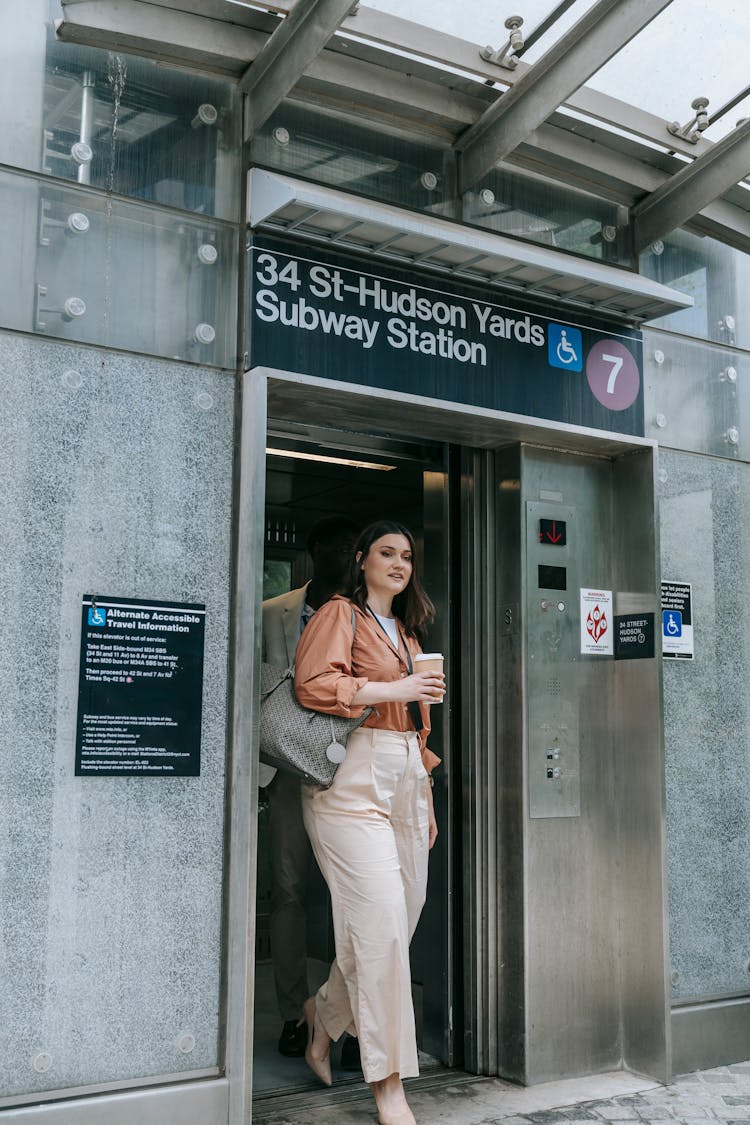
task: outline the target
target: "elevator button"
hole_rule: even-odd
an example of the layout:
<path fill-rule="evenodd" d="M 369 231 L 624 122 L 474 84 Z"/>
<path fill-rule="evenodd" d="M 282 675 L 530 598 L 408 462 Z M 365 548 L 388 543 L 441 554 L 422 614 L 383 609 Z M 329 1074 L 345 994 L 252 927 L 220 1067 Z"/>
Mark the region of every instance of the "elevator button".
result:
<path fill-rule="evenodd" d="M 554 775 L 554 771 L 552 767 L 547 767 L 546 774 L 547 779 L 553 779 Z"/>

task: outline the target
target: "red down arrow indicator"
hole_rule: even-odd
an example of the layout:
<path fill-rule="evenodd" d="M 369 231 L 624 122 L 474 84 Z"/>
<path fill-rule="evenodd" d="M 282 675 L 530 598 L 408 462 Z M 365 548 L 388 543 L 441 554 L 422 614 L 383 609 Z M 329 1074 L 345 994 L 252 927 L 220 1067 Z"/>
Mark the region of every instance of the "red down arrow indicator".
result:
<path fill-rule="evenodd" d="M 558 520 L 540 519 L 539 524 L 539 539 L 540 543 L 562 546 L 566 546 L 566 522 Z"/>

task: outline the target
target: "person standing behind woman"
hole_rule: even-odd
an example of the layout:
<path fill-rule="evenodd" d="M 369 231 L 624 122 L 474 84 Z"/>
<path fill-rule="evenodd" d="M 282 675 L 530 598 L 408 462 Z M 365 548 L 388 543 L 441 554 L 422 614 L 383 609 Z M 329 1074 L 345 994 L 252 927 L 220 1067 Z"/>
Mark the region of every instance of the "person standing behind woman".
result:
<path fill-rule="evenodd" d="M 425 745 L 430 726 L 428 704 L 441 702 L 446 688 L 443 674 L 413 672 L 413 656 L 420 652 L 420 638 L 434 617 L 434 608 L 416 575 L 413 534 L 401 524 L 382 520 L 363 530 L 356 545 L 350 599 L 336 596 L 319 610 L 302 635 L 296 655 L 295 692 L 302 706 L 328 713 L 358 717 L 368 705 L 374 711 L 348 738 L 346 755 L 329 790 L 303 785 L 303 816 L 312 847 L 331 894 L 336 954 L 327 982 L 304 1004 L 309 1036 L 305 1060 L 324 1085 L 331 1085 L 330 1044 L 348 1030 L 359 1036 L 363 1074 L 373 1093 L 381 1125 L 414 1125 L 401 1080 L 419 1075 L 408 948 L 426 898 L 428 853 L 437 836 L 429 774 L 439 760 Z M 352 630 L 352 609 L 356 615 L 356 630 Z"/>

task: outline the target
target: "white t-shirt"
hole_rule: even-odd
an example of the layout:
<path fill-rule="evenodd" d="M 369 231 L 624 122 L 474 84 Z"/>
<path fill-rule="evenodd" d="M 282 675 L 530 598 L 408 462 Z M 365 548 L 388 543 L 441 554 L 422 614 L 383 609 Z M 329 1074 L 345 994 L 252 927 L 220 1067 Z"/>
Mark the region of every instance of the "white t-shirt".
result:
<path fill-rule="evenodd" d="M 396 619 L 382 616 L 377 614 L 373 614 L 389 637 L 396 649 L 399 650 L 399 637 Z"/>

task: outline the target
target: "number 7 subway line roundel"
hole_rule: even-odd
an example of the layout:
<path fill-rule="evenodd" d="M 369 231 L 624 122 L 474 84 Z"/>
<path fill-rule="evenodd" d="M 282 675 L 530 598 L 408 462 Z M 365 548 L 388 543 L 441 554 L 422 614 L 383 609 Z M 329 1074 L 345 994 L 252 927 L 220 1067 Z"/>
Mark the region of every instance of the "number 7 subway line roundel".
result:
<path fill-rule="evenodd" d="M 620 342 L 610 339 L 596 341 L 589 351 L 586 362 L 586 375 L 591 390 L 595 398 L 608 409 L 615 411 L 625 410 L 636 400 L 640 386 L 640 376 L 638 366 L 631 352 Z"/>

